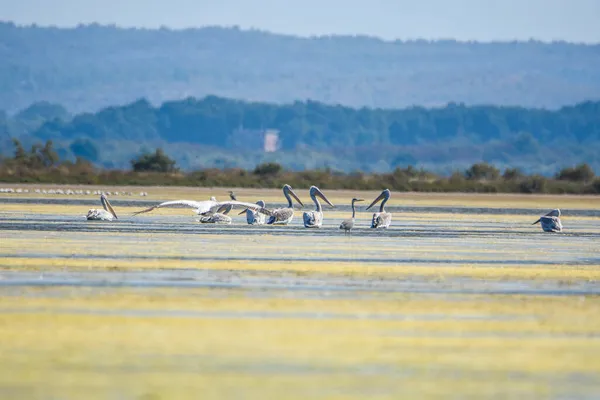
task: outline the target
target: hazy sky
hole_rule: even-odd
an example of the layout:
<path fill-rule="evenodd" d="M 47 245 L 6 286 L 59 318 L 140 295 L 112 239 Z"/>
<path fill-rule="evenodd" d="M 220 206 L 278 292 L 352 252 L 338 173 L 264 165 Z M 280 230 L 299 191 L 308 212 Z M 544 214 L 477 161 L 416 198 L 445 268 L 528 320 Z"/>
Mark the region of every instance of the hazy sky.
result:
<path fill-rule="evenodd" d="M 9 20 L 22 24 L 36 23 L 42 25 L 73 26 L 81 22 L 115 23 L 120 26 L 155 27 L 163 25 L 174 28 L 214 25 L 237 25 L 243 28 L 253 28 L 305 36 L 323 34 L 366 34 L 387 39 L 432 38 L 454 38 L 460 40 L 507 40 L 518 39 L 561 40 L 600 43 L 600 0 L 0 0 L 0 20 Z"/>

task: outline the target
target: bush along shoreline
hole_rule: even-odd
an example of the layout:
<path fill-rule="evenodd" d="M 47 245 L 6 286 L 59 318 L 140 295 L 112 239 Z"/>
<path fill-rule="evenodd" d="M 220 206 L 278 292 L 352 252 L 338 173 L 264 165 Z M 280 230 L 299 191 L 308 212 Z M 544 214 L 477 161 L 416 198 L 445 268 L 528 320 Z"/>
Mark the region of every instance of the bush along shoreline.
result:
<path fill-rule="evenodd" d="M 223 169 L 208 169 L 186 172 L 180 171 L 173 160 L 160 149 L 150 153 L 143 154 L 131 161 L 132 170 L 111 170 L 99 169 L 86 159 L 78 158 L 74 161 L 61 160 L 50 141 L 43 145 L 39 144 L 26 151 L 18 141 L 14 140 L 14 156 L 0 159 L 0 181 L 6 183 L 31 183 L 159 186 L 237 187 L 246 188 L 279 188 L 286 183 L 298 188 L 307 188 L 314 184 L 325 189 L 377 190 L 384 188 L 401 192 L 461 192 L 486 193 L 600 194 L 600 179 L 589 165 L 585 164 L 564 168 L 551 178 L 535 174 L 527 175 L 518 169 L 508 168 L 503 171 L 487 163 L 477 163 L 463 171 L 456 171 L 449 176 L 443 176 L 410 166 L 379 174 L 358 172 L 344 173 L 327 169 L 298 171 L 288 171 L 276 163 L 262 163 L 251 171 L 237 168 Z"/>

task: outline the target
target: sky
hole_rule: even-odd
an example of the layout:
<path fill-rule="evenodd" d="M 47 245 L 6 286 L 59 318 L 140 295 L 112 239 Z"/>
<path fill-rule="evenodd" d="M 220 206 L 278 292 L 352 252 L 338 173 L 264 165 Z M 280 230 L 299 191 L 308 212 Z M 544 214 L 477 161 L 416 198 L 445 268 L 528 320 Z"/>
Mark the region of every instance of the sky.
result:
<path fill-rule="evenodd" d="M 254 28 L 273 32 L 305 36 L 332 34 L 363 34 L 388 39 L 446 39 L 487 41 L 500 40 L 526 40 L 533 39 L 545 41 L 562 40 L 573 42 L 600 43 L 600 0 L 0 0 L 0 20 L 24 24 L 67 26 L 94 22 L 129 27 L 161 27 L 180 28 L 210 26 L 238 26 L 245 29 Z"/>

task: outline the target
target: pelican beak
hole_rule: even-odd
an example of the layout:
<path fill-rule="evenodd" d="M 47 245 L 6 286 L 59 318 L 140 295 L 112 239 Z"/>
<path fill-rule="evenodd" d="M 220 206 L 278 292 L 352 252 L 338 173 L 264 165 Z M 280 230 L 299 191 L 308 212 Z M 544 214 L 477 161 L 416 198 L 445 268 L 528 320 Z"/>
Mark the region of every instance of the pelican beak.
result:
<path fill-rule="evenodd" d="M 364 199 L 356 199 L 357 203 L 359 201 L 364 201 Z"/>
<path fill-rule="evenodd" d="M 382 193 L 365 209 L 368 210 L 384 198 L 384 193 Z"/>
<path fill-rule="evenodd" d="M 533 225 L 534 225 L 540 222 L 541 220 L 541 218 L 539 219 L 532 224 Z"/>
<path fill-rule="evenodd" d="M 107 211 L 108 211 L 112 214 L 115 219 L 119 219 L 118 218 L 112 206 L 107 198 L 103 196 L 102 199 L 103 205 Z"/>
<path fill-rule="evenodd" d="M 302 202 L 295 193 L 292 189 L 289 190 L 290 196 L 291 194 L 293 198 L 303 207 L 304 205 Z"/>
<path fill-rule="evenodd" d="M 335 207 L 319 189 L 316 194 L 318 196 L 323 200 L 329 205 L 332 207 Z"/>
<path fill-rule="evenodd" d="M 245 212 L 249 209 L 245 208 L 247 209 L 243 209 L 238 215 L 243 215 L 241 214 L 247 213 Z"/>

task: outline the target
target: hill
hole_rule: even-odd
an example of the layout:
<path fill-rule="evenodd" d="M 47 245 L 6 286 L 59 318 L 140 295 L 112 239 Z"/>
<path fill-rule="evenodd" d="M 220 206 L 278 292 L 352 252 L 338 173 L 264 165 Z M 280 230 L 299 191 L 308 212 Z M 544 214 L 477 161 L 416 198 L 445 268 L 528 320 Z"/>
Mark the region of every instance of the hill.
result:
<path fill-rule="evenodd" d="M 71 116 L 63 107 L 48 103 L 36 103 L 12 117 L 0 112 L 0 148 L 11 149 L 10 137 L 18 137 L 27 145 L 52 139 L 63 157 L 83 156 L 99 165 L 122 168 L 129 166 L 129 160 L 142 151 L 162 146 L 183 168 L 230 167 L 254 168 L 259 162 L 276 161 L 291 169 L 324 168 L 347 171 L 355 170 L 385 172 L 397 167 L 410 165 L 438 172 L 449 172 L 482 161 L 502 167 L 519 167 L 526 171 L 551 175 L 563 167 L 585 162 L 600 171 L 600 102 L 586 102 L 553 110 L 517 107 L 471 106 L 453 103 L 437 108 L 374 109 L 334 106 L 312 101 L 281 104 L 242 101 L 212 96 L 200 99 L 192 98 L 164 103 L 157 108 L 144 99 L 122 106 L 108 107 L 95 113 L 81 113 Z M 277 139 L 271 152 L 264 152 L 265 131 L 273 131 Z"/>
<path fill-rule="evenodd" d="M 300 99 L 357 107 L 397 108 L 418 105 L 429 107 L 449 103 L 512 105 L 554 108 L 600 97 L 600 46 L 563 43 L 520 42 L 498 43 L 464 43 L 452 41 L 383 41 L 375 38 L 339 36 L 304 38 L 230 28 L 212 27 L 182 30 L 123 29 L 113 26 L 89 25 L 66 29 L 0 23 L 0 108 L 12 113 L 35 102 L 44 101 L 61 104 L 73 112 L 96 111 L 104 107 L 129 103 L 139 98 L 147 98 L 153 105 L 190 96 L 201 97 L 209 94 L 252 101 L 287 103 Z"/>

